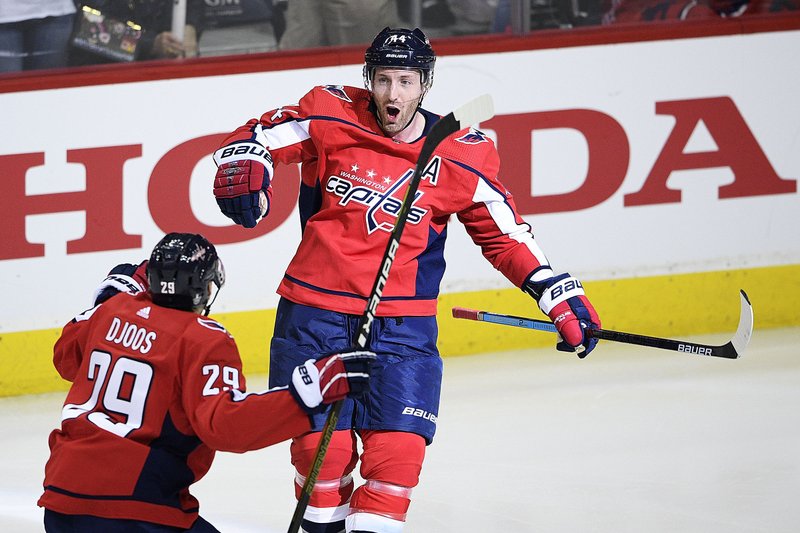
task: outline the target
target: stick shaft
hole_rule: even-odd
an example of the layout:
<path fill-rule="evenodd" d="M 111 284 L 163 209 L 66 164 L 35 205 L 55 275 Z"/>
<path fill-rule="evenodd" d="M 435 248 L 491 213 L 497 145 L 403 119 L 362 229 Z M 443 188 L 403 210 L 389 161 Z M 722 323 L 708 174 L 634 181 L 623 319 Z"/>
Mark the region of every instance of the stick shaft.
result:
<path fill-rule="evenodd" d="M 752 334 L 753 324 L 752 308 L 745 292 L 741 290 L 741 308 L 739 325 L 733 339 L 724 345 L 712 345 L 673 339 L 656 337 L 605 329 L 589 329 L 588 334 L 597 339 L 676 351 L 690 354 L 735 359 L 742 355 Z M 454 317 L 464 319 L 487 322 L 503 325 L 557 333 L 557 328 L 551 322 L 518 316 L 454 307 L 452 311 Z"/>
<path fill-rule="evenodd" d="M 304 483 L 303 489 L 297 503 L 288 531 L 291 533 L 296 533 L 299 529 L 306 509 L 309 503 L 313 486 L 318 478 L 320 470 L 334 431 L 337 424 L 343 403 L 342 401 L 337 401 L 333 405 L 323 428 L 315 454 L 315 460 L 307 477 Z M 308 488 L 306 486 L 311 478 L 313 479 Z"/>

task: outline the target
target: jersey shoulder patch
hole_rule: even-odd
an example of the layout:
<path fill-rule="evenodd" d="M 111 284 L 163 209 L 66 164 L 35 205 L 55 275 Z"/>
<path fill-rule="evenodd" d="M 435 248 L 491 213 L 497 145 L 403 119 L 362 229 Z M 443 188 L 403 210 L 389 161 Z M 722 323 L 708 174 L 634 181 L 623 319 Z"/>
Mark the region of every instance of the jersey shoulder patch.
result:
<path fill-rule="evenodd" d="M 347 102 L 352 103 L 352 101 L 345 90 L 345 87 L 341 85 L 324 85 L 321 89 L 336 97 Z"/>
<path fill-rule="evenodd" d="M 458 131 L 440 144 L 435 153 L 446 159 L 454 160 L 486 176 L 494 177 L 499 169 L 499 157 L 493 141 L 486 133 L 474 128 L 470 128 Z"/>
<path fill-rule="evenodd" d="M 202 316 L 198 316 L 196 320 L 199 325 L 210 330 L 222 332 L 226 334 L 230 337 L 233 337 L 226 329 L 223 325 L 212 319 Z"/>
<path fill-rule="evenodd" d="M 315 86 L 301 101 L 301 107 L 305 116 L 317 118 L 326 118 L 343 121 L 349 123 L 360 124 L 364 119 L 364 115 L 367 111 L 370 99 L 368 91 L 354 87 L 338 85 Z"/>
<path fill-rule="evenodd" d="M 482 143 L 486 143 L 490 142 L 489 138 L 481 131 L 473 128 L 469 128 L 467 132 L 455 139 L 455 141 L 461 143 L 470 145 L 474 145 Z"/>

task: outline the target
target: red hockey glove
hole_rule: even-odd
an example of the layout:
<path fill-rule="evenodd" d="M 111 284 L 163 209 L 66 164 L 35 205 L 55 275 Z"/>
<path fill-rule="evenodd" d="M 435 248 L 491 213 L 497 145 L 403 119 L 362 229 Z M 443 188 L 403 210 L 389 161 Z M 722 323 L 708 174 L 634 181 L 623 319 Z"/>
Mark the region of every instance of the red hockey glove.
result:
<path fill-rule="evenodd" d="M 251 229 L 268 213 L 271 197 L 270 181 L 272 172 L 272 159 L 265 147 L 254 141 L 239 141 L 219 149 L 214 153 L 214 159 L 218 166 L 214 182 L 214 194 L 220 210 L 237 224 Z"/>
<path fill-rule="evenodd" d="M 289 388 L 295 398 L 301 406 L 308 411 L 312 411 L 322 404 L 329 404 L 347 397 L 357 397 L 368 391 L 371 365 L 377 356 L 372 352 L 366 351 L 353 351 L 334 355 L 317 360 L 310 359 L 294 369 Z"/>
<path fill-rule="evenodd" d="M 146 268 L 148 261 L 146 260 L 137 265 L 131 264 L 120 264 L 111 269 L 108 275 L 97 288 L 93 295 L 93 306 L 99 305 L 120 292 L 125 292 L 131 294 L 135 294 L 149 289 L 149 285 L 146 274 Z"/>
<path fill-rule="evenodd" d="M 537 283 L 531 282 L 526 282 L 522 289 L 535 297 L 541 310 L 551 319 L 558 330 L 561 338 L 556 347 L 559 351 L 577 352 L 579 358 L 585 358 L 594 348 L 598 340 L 586 334 L 585 328 L 599 328 L 601 324 L 598 315 L 585 295 L 582 284 L 575 278 L 565 273 Z"/>

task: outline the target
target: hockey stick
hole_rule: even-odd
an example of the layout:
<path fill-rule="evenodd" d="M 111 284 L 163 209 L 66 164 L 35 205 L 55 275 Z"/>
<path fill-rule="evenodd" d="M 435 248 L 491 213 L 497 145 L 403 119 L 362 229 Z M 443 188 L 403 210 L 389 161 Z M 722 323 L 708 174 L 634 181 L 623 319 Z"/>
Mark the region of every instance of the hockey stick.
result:
<path fill-rule="evenodd" d="M 740 317 L 736 333 L 730 341 L 723 345 L 709 345 L 692 342 L 661 338 L 603 329 L 589 329 L 589 335 L 598 339 L 664 349 L 698 355 L 735 359 L 742 356 L 752 336 L 753 324 L 753 316 L 752 307 L 745 292 L 740 289 L 741 303 Z M 455 307 L 451 311 L 455 318 L 489 322 L 498 324 L 558 333 L 555 325 L 547 321 Z"/>
<path fill-rule="evenodd" d="M 366 348 L 371 328 L 393 263 L 408 216 L 409 211 L 413 203 L 424 171 L 437 146 L 450 135 L 475 123 L 487 120 L 493 116 L 493 103 L 490 95 L 483 95 L 469 102 L 438 120 L 432 127 L 425 139 L 397 216 L 396 222 L 380 264 L 380 269 L 377 275 L 357 330 L 356 349 Z M 343 399 L 333 404 L 323 428 L 310 471 L 304 483 L 287 533 L 297 533 L 310 499 L 311 493 L 316 482 L 343 404 Z"/>

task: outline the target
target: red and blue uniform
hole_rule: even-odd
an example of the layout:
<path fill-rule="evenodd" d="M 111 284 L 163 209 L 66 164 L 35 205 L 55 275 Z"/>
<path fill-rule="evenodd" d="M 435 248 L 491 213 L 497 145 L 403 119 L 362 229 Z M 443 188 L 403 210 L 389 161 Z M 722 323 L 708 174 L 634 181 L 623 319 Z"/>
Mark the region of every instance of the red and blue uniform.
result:
<path fill-rule="evenodd" d="M 54 363 L 60 375 L 72 384 L 64 404 L 61 428 L 52 431 L 49 441 L 51 453 L 45 469 L 44 491 L 38 505 L 61 514 L 141 521 L 187 529 L 198 521 L 198 501 L 189 493 L 189 486 L 204 476 L 210 468 L 216 450 L 240 452 L 262 448 L 309 431 L 309 419 L 287 389 L 273 390 L 247 395 L 239 354 L 232 336 L 218 322 L 191 312 L 157 306 L 145 291 L 135 296 L 122 293 L 68 322 L 54 348 Z"/>
<path fill-rule="evenodd" d="M 492 140 L 479 130 L 463 129 L 439 143 L 424 171 L 382 294 L 366 347 L 377 354 L 370 377 L 370 391 L 362 397 L 345 400 L 336 429 L 356 429 L 364 447 L 359 456 L 351 431 L 335 431 L 304 517 L 303 530 L 317 532 L 347 529 L 395 531 L 401 526 L 420 472 L 426 444 L 433 442 L 438 416 L 443 364 L 437 349 L 436 303 L 445 268 L 444 251 L 448 222 L 454 214 L 489 261 L 515 285 L 551 278 L 553 274 L 529 227 L 516 210 L 512 197 L 498 179 L 499 158 Z M 363 314 L 425 137 L 440 116 L 418 108 L 426 124 L 419 139 L 404 144 L 386 136 L 377 121 L 370 91 L 351 87 L 319 86 L 307 93 L 298 104 L 280 107 L 246 123 L 229 135 L 214 157 L 219 167 L 214 192 L 223 198 L 221 208 L 238 223 L 250 227 L 254 220 L 237 220 L 240 212 L 252 217 L 249 211 L 225 208 L 234 190 L 247 175 L 244 200 L 264 185 L 248 168 L 248 159 L 269 170 L 273 164 L 301 164 L 299 207 L 303 237 L 277 290 L 280 296 L 270 354 L 270 387 L 288 384 L 293 368 L 307 358 L 355 346 L 359 317 Z M 310 467 L 316 445 L 315 434 L 295 438 L 291 447 L 298 494 Z M 365 484 L 355 490 L 351 474 L 358 460 Z M 325 421 L 325 414 L 314 416 L 313 429 L 319 430 Z"/>
<path fill-rule="evenodd" d="M 362 314 L 425 136 L 411 143 L 400 143 L 383 134 L 371 109 L 371 94 L 364 89 L 336 86 L 315 87 L 295 105 L 280 107 L 246 123 L 227 138 L 222 146 L 257 140 L 264 144 L 275 164 L 303 164 L 299 207 L 304 236 L 278 288 L 278 293 L 293 302 L 348 314 Z M 452 215 L 456 215 L 486 258 L 516 286 L 520 286 L 534 271 L 541 280 L 553 276 L 547 260 L 534 239 L 529 225 L 518 214 L 511 195 L 498 180 L 499 160 L 493 141 L 480 131 L 464 129 L 440 143 L 422 178 L 376 315 L 381 316 L 433 316 L 445 265 L 443 256 L 447 225 Z M 420 108 L 426 120 L 426 133 L 439 117 Z"/>

